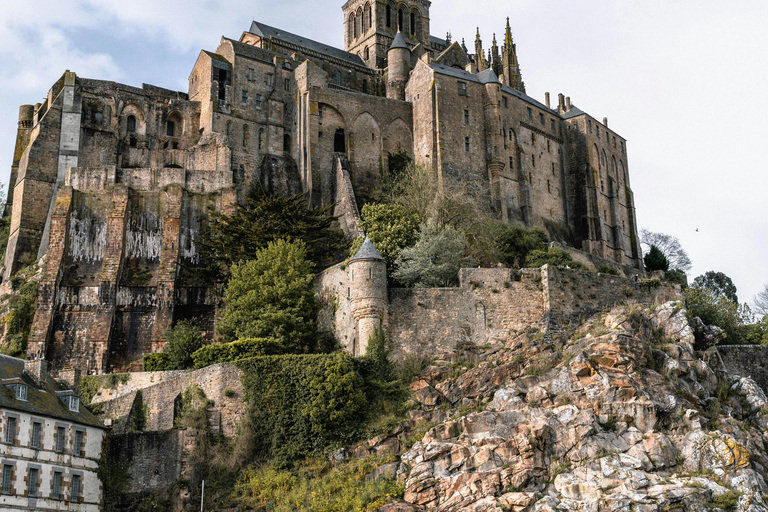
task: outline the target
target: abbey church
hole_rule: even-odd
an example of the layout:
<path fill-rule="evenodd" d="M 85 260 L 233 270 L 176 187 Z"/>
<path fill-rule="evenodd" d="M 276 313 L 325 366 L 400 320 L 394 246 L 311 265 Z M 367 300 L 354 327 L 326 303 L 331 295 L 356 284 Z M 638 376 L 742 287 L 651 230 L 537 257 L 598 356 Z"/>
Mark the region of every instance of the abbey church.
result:
<path fill-rule="evenodd" d="M 508 19 L 500 47 L 495 38 L 485 50 L 478 31 L 472 51 L 462 42 L 430 35 L 429 0 L 351 0 L 343 6 L 345 49 L 340 49 L 255 21 L 237 40 L 223 37 L 215 51 L 202 50 L 190 74 L 187 93 L 146 85 L 136 87 L 64 73 L 41 103 L 21 106 L 8 200 L 12 218 L 3 279 L 45 255 L 36 312 L 28 347 L 28 358 L 46 357 L 55 369 L 74 365 L 91 374 L 133 367 L 143 354 L 163 349 L 165 331 L 181 318 L 201 318 L 212 333 L 218 298 L 183 272 L 197 261 L 196 241 L 210 212 L 227 212 L 251 190 L 285 194 L 306 193 L 309 205 L 335 205 L 341 227 L 349 238 L 361 236 L 356 196 L 388 173 L 390 156 L 404 154 L 433 170 L 436 181 L 449 176 L 484 180 L 496 213 L 506 221 L 544 228 L 558 241 L 598 260 L 607 260 L 628 268 L 642 269 L 625 139 L 560 95 L 552 103 L 548 92 L 542 102 L 527 96 Z"/>

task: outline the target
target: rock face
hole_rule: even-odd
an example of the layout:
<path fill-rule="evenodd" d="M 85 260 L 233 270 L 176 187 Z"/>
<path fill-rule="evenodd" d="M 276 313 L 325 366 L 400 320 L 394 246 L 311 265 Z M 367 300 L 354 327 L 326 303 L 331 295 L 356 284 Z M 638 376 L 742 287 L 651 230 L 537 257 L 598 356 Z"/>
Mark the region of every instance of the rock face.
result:
<path fill-rule="evenodd" d="M 411 416 L 433 422 L 426 434 L 401 456 L 397 474 L 405 486 L 404 501 L 395 510 L 552 511 L 703 511 L 718 507 L 743 511 L 768 511 L 766 432 L 768 409 L 763 391 L 749 379 L 715 371 L 705 362 L 710 354 L 693 349 L 717 350 L 698 340 L 679 303 L 668 303 L 649 311 L 631 305 L 594 318 L 574 331 L 552 336 L 509 339 L 504 346 L 487 349 L 483 362 L 459 375 L 432 366 L 412 386 L 416 410 Z M 716 338 L 712 329 L 703 330 Z"/>

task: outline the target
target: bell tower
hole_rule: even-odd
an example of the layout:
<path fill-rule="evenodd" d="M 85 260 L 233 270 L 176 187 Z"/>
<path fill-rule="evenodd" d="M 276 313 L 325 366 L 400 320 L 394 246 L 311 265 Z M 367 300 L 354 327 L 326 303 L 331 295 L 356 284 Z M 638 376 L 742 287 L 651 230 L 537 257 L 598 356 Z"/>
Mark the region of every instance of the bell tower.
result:
<path fill-rule="evenodd" d="M 408 0 L 396 3 L 391 0 L 378 1 L 374 0 L 349 0 L 342 8 L 344 15 L 345 51 L 359 55 L 369 68 L 384 69 L 388 66 L 388 52 L 399 30 L 409 48 L 412 49 L 421 44 L 425 52 L 431 49 L 430 42 L 429 11 L 431 4 L 430 0 Z"/>

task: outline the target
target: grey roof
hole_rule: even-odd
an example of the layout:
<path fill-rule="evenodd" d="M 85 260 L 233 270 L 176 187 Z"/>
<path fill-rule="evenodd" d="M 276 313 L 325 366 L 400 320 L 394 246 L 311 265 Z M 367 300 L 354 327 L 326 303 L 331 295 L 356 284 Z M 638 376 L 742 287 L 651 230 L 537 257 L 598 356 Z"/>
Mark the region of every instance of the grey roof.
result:
<path fill-rule="evenodd" d="M 572 104 L 570 110 L 561 114 L 562 119 L 567 119 L 587 114 Z"/>
<path fill-rule="evenodd" d="M 493 70 L 489 68 L 477 74 L 477 76 L 480 82 L 485 84 L 488 83 L 500 83 L 497 75 Z"/>
<path fill-rule="evenodd" d="M 446 66 L 439 64 L 431 63 L 430 65 L 433 70 L 439 73 L 461 79 L 481 83 L 477 75 L 462 69 Z"/>
<path fill-rule="evenodd" d="M 63 420 L 96 427 L 105 428 L 96 417 L 80 403 L 79 412 L 70 411 L 68 406 L 58 397 L 57 392 L 67 392 L 67 388 L 47 375 L 42 386 L 38 388 L 32 379 L 24 373 L 24 360 L 0 354 L 0 407 L 29 413 L 33 415 L 56 418 Z M 8 382 L 27 384 L 27 400 L 18 400 L 8 386 Z"/>
<path fill-rule="evenodd" d="M 327 54 L 327 55 L 361 66 L 365 66 L 364 61 L 357 55 L 342 50 L 329 45 L 306 38 L 283 30 L 272 27 L 254 20 L 251 25 L 249 32 L 260 37 L 270 38 L 274 37 L 295 45 L 301 46 L 314 51 Z"/>
<path fill-rule="evenodd" d="M 392 43 L 389 49 L 393 49 L 400 48 L 410 49 L 406 43 L 402 34 L 399 30 L 394 38 Z"/>
<path fill-rule="evenodd" d="M 374 259 L 383 261 L 384 259 L 380 254 L 367 236 L 364 241 L 360 248 L 351 259 L 350 261 L 366 259 Z"/>
<path fill-rule="evenodd" d="M 532 104 L 543 110 L 547 111 L 555 115 L 558 115 L 557 111 L 547 107 L 542 103 L 511 87 L 504 85 L 503 84 L 501 90 L 531 104 Z"/>
<path fill-rule="evenodd" d="M 438 37 L 430 35 L 430 42 L 434 44 L 437 44 L 442 46 L 447 47 L 448 45 L 447 41 Z"/>

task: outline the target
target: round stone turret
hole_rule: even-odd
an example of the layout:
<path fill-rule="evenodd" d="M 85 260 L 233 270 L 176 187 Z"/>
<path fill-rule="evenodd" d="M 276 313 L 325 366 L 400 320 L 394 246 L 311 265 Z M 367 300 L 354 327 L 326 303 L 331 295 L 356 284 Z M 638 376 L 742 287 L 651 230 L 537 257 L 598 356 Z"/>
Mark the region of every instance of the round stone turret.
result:
<path fill-rule="evenodd" d="M 356 332 L 352 352 L 356 356 L 365 354 L 369 340 L 376 328 L 384 329 L 386 325 L 387 299 L 387 284 L 386 263 L 367 236 L 362 245 L 350 261 L 348 265 L 351 309 L 356 325 Z"/>
<path fill-rule="evenodd" d="M 35 106 L 31 105 L 21 105 L 19 109 L 18 123 L 18 127 L 23 129 L 27 129 L 32 128 L 35 110 Z"/>
<path fill-rule="evenodd" d="M 398 31 L 388 51 L 387 57 L 388 61 L 387 76 L 387 98 L 401 100 L 405 100 L 405 88 L 408 78 L 411 55 L 411 51 L 407 45 L 400 31 Z"/>

